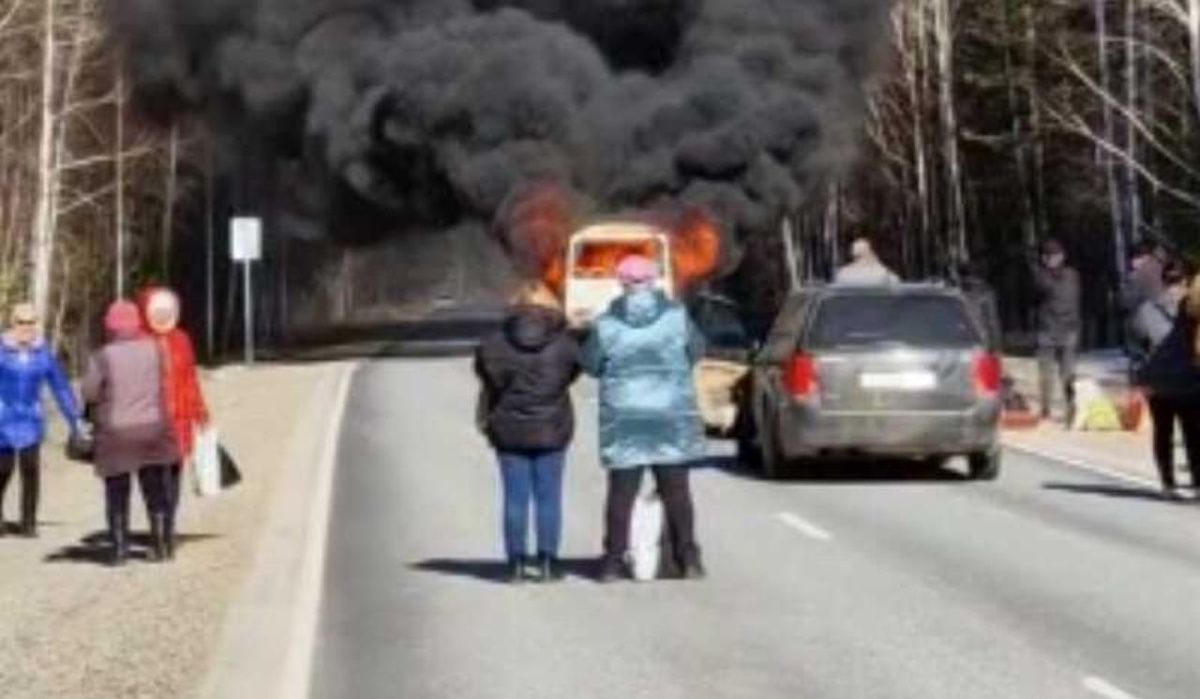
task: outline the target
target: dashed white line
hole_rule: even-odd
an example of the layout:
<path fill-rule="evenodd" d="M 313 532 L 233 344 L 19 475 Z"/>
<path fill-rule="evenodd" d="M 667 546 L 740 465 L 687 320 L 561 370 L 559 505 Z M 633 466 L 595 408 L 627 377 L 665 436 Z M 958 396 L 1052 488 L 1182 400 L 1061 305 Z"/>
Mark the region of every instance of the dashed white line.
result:
<path fill-rule="evenodd" d="M 1137 699 L 1135 696 L 1125 691 L 1102 678 L 1097 676 L 1090 676 L 1084 678 L 1082 682 L 1084 689 L 1092 693 L 1107 699 Z"/>
<path fill-rule="evenodd" d="M 829 532 L 798 515 L 790 512 L 783 512 L 778 515 L 778 519 L 784 524 L 791 528 L 812 539 L 823 542 L 828 542 L 833 540 L 833 536 Z"/>

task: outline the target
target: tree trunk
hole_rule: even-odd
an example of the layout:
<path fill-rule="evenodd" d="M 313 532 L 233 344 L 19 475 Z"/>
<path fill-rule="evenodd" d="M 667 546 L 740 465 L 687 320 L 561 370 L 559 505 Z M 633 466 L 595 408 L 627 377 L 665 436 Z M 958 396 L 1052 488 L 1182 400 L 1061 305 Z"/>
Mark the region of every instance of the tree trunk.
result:
<path fill-rule="evenodd" d="M 780 233 L 785 253 L 789 287 L 791 293 L 798 292 L 802 285 L 800 275 L 800 262 L 792 220 L 791 216 L 785 216 L 781 224 Z"/>
<path fill-rule="evenodd" d="M 951 0 L 934 0 L 935 16 L 935 29 L 938 47 L 939 94 L 942 125 L 942 142 L 949 196 L 948 229 L 952 245 L 959 259 L 967 259 L 969 255 L 965 224 L 965 209 L 961 162 L 958 139 L 958 125 L 954 86 L 954 40 L 952 24 Z"/>
<path fill-rule="evenodd" d="M 168 285 L 171 281 L 171 258 L 173 238 L 175 203 L 177 192 L 177 185 L 179 150 L 179 125 L 177 121 L 172 124 L 170 133 L 168 151 L 168 171 L 166 179 L 166 186 L 162 227 L 161 261 L 163 280 Z"/>
<path fill-rule="evenodd" d="M 1116 164 L 1109 150 L 1098 148 L 1099 164 L 1104 170 L 1107 183 L 1110 213 L 1112 220 L 1113 251 L 1116 264 L 1115 269 L 1118 275 L 1123 274 L 1125 265 L 1125 246 L 1124 225 Z M 1102 90 L 1107 94 L 1113 94 L 1108 48 L 1109 37 L 1107 11 L 1107 0 L 1094 0 L 1093 9 L 1096 21 L 1098 61 Z M 1111 146 L 1116 146 L 1116 132 L 1112 106 L 1108 100 L 1102 98 L 1103 139 Z"/>
<path fill-rule="evenodd" d="M 126 100 L 123 67 L 119 61 L 116 66 L 116 113 L 115 117 L 116 151 L 114 155 L 115 173 L 115 189 L 114 200 L 115 222 L 115 293 L 117 298 L 125 298 L 126 276 L 126 249 L 125 178 L 125 104 Z"/>
<path fill-rule="evenodd" d="M 840 202 L 840 185 L 836 181 L 828 186 L 825 215 L 823 225 L 823 232 L 831 270 L 831 278 L 840 266 L 842 257 L 840 234 L 841 217 Z"/>
<path fill-rule="evenodd" d="M 1029 106 L 1029 137 L 1032 148 L 1032 167 L 1034 207 L 1036 235 L 1039 239 L 1043 235 L 1048 217 L 1046 205 L 1045 150 L 1044 130 L 1042 126 L 1042 103 L 1038 88 L 1038 67 L 1039 45 L 1038 16 L 1036 12 L 1037 0 L 1030 0 L 1022 7 L 1025 23 L 1025 43 L 1027 68 L 1024 74 L 1026 96 Z"/>
<path fill-rule="evenodd" d="M 1010 127 L 1013 143 L 1013 152 L 1022 207 L 1022 227 L 1024 244 L 1028 247 L 1035 245 L 1037 238 L 1036 209 L 1032 184 L 1030 180 L 1029 145 L 1022 115 L 1022 106 L 1013 50 L 1013 46 L 1016 42 L 1015 19 L 1013 15 L 1011 3 L 1006 2 L 1003 13 L 1005 28 L 1004 53 L 1004 64 L 1008 103 L 1010 114 Z"/>
<path fill-rule="evenodd" d="M 37 164 L 38 178 L 35 215 L 31 251 L 32 298 L 40 318 L 47 318 L 52 274 L 54 226 L 55 213 L 53 209 L 55 181 L 54 170 L 55 119 L 54 101 L 57 66 L 57 55 L 55 25 L 56 21 L 56 0 L 44 0 L 44 10 L 43 45 L 41 75 L 41 100 L 39 140 Z"/>
<path fill-rule="evenodd" d="M 1140 192 L 1140 177 L 1131 162 L 1139 159 L 1139 138 L 1136 125 L 1133 119 L 1127 119 L 1126 145 L 1131 161 L 1127 161 L 1123 169 L 1127 219 L 1129 224 L 1127 241 L 1133 241 L 1140 237 L 1143 216 Z M 1138 114 L 1140 105 L 1140 53 L 1139 43 L 1140 39 L 1137 21 L 1138 15 L 1138 0 L 1127 0 L 1125 20 L 1125 62 L 1126 98 L 1127 108 L 1130 114 Z M 1117 250 L 1121 260 L 1125 259 L 1125 250 Z"/>
<path fill-rule="evenodd" d="M 1197 110 L 1197 114 L 1200 115 L 1200 0 L 1188 0 L 1188 29 L 1192 78 L 1193 108 Z"/>
<path fill-rule="evenodd" d="M 926 15 L 925 0 L 917 0 L 912 4 L 910 27 L 911 40 L 915 43 L 914 54 L 908 64 L 906 75 L 912 111 L 912 143 L 920 226 L 918 250 L 922 259 L 917 264 L 918 268 L 924 268 L 924 259 L 931 230 L 929 167 L 927 157 L 927 138 L 925 132 L 926 98 L 925 89 L 925 52 Z M 910 40 L 906 36 L 902 41 Z"/>

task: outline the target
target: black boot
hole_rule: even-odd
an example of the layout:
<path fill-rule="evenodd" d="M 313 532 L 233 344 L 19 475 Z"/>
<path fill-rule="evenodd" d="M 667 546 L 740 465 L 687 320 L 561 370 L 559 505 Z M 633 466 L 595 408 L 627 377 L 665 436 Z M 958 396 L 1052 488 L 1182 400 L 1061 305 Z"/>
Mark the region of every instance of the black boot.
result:
<path fill-rule="evenodd" d="M 27 538 L 34 538 L 38 537 L 37 520 L 37 514 L 39 495 L 39 473 L 35 470 L 26 483 L 22 483 L 21 502 L 21 514 L 20 535 Z"/>
<path fill-rule="evenodd" d="M 173 561 L 175 557 L 175 516 L 172 512 L 165 517 L 164 532 L 164 543 L 166 560 Z"/>
<path fill-rule="evenodd" d="M 627 577 L 627 572 L 625 564 L 621 557 L 613 555 L 605 555 L 601 561 L 601 566 L 599 578 L 599 582 L 604 583 L 612 583 Z"/>
<path fill-rule="evenodd" d="M 159 513 L 151 514 L 150 520 L 151 538 L 152 542 L 150 556 L 152 561 L 157 562 L 165 562 L 167 558 L 166 531 L 166 524 L 167 518 L 165 514 Z"/>
<path fill-rule="evenodd" d="M 557 557 L 547 554 L 540 554 L 538 561 L 539 580 L 544 583 L 557 582 L 562 580 L 564 576 L 561 563 Z"/>
<path fill-rule="evenodd" d="M 707 574 L 704 566 L 702 560 L 701 552 L 698 546 L 693 545 L 687 548 L 684 553 L 682 559 L 683 575 L 685 579 L 693 580 L 697 580 L 705 578 Z"/>
<path fill-rule="evenodd" d="M 129 545 L 129 533 L 127 515 L 115 514 L 109 516 L 109 533 L 112 549 L 110 564 L 114 567 L 124 566 L 128 559 Z"/>
<path fill-rule="evenodd" d="M 506 581 L 512 584 L 520 584 L 525 582 L 527 578 L 525 569 L 526 561 L 524 556 L 520 556 L 509 559 L 506 576 Z"/>

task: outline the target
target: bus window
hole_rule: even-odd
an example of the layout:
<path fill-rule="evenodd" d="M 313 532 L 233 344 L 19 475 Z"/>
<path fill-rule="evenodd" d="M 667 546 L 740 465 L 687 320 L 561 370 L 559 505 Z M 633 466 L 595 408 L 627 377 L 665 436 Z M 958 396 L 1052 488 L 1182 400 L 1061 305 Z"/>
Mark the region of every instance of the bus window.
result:
<path fill-rule="evenodd" d="M 663 251 L 661 242 L 657 240 L 613 241 L 594 240 L 578 242 L 575 246 L 572 274 L 575 278 L 588 279 L 611 279 L 616 277 L 616 269 L 622 259 L 633 255 L 640 255 L 655 261 L 662 267 Z"/>

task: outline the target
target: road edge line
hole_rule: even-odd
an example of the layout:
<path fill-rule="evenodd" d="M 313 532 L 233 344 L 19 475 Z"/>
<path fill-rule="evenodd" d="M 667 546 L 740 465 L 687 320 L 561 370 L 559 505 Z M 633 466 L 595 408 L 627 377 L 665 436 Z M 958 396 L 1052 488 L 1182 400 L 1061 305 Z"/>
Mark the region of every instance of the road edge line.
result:
<path fill-rule="evenodd" d="M 297 417 L 282 456 L 284 471 L 264 504 L 264 522 L 255 540 L 249 567 L 223 611 L 223 622 L 205 666 L 200 672 L 205 676 L 189 694 L 200 699 L 242 699 L 246 697 L 277 698 L 294 652 L 294 631 L 299 628 L 300 602 L 306 598 L 299 584 L 302 573 L 310 568 L 314 539 L 324 534 L 328 527 L 316 528 L 310 514 L 322 505 L 315 497 L 330 465 L 321 461 L 328 450 L 329 434 L 339 435 L 345 412 L 345 404 L 331 404 L 330 395 L 341 403 L 360 367 L 358 362 L 331 362 L 308 394 L 306 407 Z"/>
<path fill-rule="evenodd" d="M 1001 445 L 1003 449 L 1012 451 L 1062 464 L 1070 467 L 1131 484 L 1147 487 L 1151 489 L 1158 489 L 1161 485 L 1156 481 L 1101 466 L 1092 465 L 1080 459 L 1025 445 L 1016 445 L 1010 443 Z"/>
<path fill-rule="evenodd" d="M 318 479 L 315 493 L 311 534 L 308 538 L 294 606 L 293 625 L 279 690 L 277 694 L 281 699 L 308 699 L 311 691 L 312 670 L 323 591 L 323 587 L 332 504 L 334 476 L 349 392 L 360 365 L 356 364 L 343 371 L 337 390 L 330 421 L 326 432 L 318 465 Z"/>

